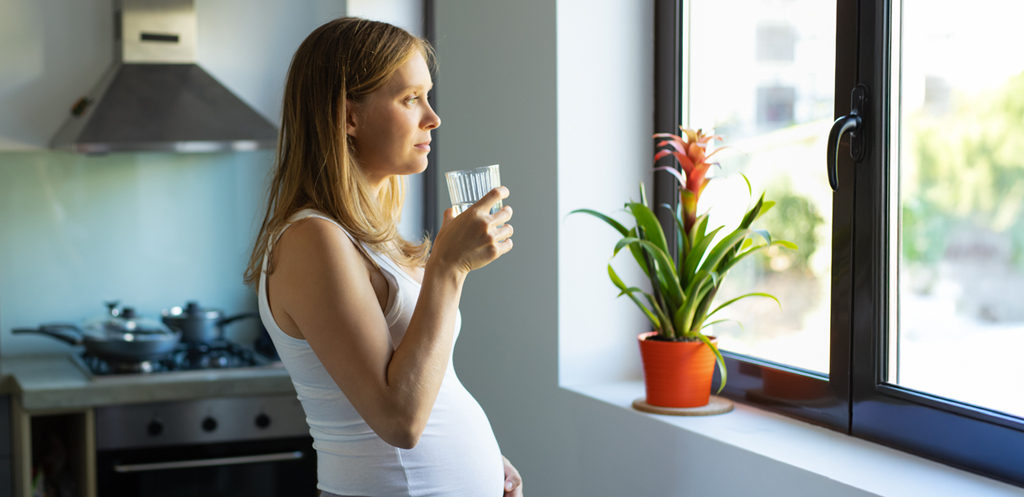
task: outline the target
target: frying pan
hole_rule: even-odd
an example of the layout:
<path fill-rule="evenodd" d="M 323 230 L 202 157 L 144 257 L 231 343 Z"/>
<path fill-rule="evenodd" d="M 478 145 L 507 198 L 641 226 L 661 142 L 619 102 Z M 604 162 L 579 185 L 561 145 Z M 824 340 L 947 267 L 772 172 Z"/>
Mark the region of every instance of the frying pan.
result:
<path fill-rule="evenodd" d="M 64 323 L 43 324 L 37 328 L 14 328 L 11 333 L 31 333 L 47 335 L 73 345 L 84 345 L 87 352 L 102 359 L 120 362 L 141 362 L 159 358 L 171 352 L 180 343 L 181 331 L 130 333 L 108 331 L 103 337 L 96 333 L 87 332 L 77 325 Z"/>

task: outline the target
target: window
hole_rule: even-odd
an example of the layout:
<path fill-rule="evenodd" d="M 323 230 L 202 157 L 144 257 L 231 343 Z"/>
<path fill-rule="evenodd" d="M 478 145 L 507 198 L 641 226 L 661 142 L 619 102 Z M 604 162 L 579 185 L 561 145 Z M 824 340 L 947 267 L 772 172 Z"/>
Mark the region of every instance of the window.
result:
<path fill-rule="evenodd" d="M 768 21 L 757 24 L 756 39 L 756 57 L 758 61 L 793 61 L 796 42 L 796 31 L 793 26 L 787 23 L 776 23 Z"/>
<path fill-rule="evenodd" d="M 731 225 L 729 203 L 745 204 L 746 185 L 731 178 L 742 172 L 779 205 L 764 221 L 772 234 L 797 242 L 800 251 L 769 253 L 726 278 L 726 285 L 778 294 L 784 309 L 751 301 L 729 316 L 745 325 L 715 325 L 730 368 L 728 396 L 1024 487 L 1024 371 L 1016 364 L 1024 345 L 1024 175 L 1024 54 L 1015 49 L 1015 24 L 1021 8 L 1016 0 L 984 0 L 967 11 L 928 0 L 659 0 L 656 31 L 656 129 L 661 133 L 682 125 L 715 129 L 732 149 L 721 153 L 719 177 L 701 197 L 714 207 L 712 222 Z M 858 159 L 851 158 L 851 138 L 844 135 L 837 149 L 838 189 L 833 193 L 826 179 L 827 140 L 835 119 L 849 114 L 855 87 L 866 94 L 856 135 L 865 153 Z M 655 202 L 674 202 L 669 176 L 656 173 Z"/>
<path fill-rule="evenodd" d="M 794 124 L 794 108 L 796 97 L 795 88 L 783 86 L 757 87 L 757 123 L 761 129 L 774 129 L 782 127 L 787 127 Z"/>

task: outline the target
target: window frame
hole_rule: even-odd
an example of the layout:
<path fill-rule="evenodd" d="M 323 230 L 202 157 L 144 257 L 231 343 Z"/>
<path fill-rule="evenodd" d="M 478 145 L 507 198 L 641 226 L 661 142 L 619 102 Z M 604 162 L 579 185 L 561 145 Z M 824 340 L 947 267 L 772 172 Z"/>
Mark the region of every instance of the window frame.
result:
<path fill-rule="evenodd" d="M 849 319 L 836 319 L 836 301 L 850 302 L 850 271 L 841 265 L 833 264 L 832 275 L 833 309 L 831 329 L 830 371 L 828 375 L 725 351 L 723 353 L 730 378 L 720 395 L 848 434 L 850 425 L 849 382 L 850 349 L 842 345 L 850 343 Z M 683 70 L 689 46 L 685 21 L 689 2 L 685 0 L 655 0 L 655 132 L 678 132 L 680 126 L 686 121 L 688 86 Z M 817 387 L 821 394 L 810 398 L 788 400 L 776 399 L 767 400 L 764 396 L 764 377 L 790 374 Z M 849 260 L 852 248 L 849 236 L 837 237 L 836 233 L 852 233 L 852 212 L 838 209 L 834 206 L 833 223 L 844 221 L 844 230 L 833 229 L 833 258 L 837 260 L 837 253 Z M 674 179 L 666 172 L 654 172 L 654 205 L 670 204 L 674 209 L 678 201 Z M 658 214 L 670 245 L 674 245 L 676 226 L 667 209 L 659 209 Z M 716 369 L 713 386 L 714 391 L 720 384 L 720 375 Z M 836 47 L 849 54 L 855 46 Z M 658 165 L 670 165 L 670 158 L 664 158 Z M 836 111 L 849 104 L 836 102 Z M 849 315 L 849 304 L 843 306 L 844 315 Z M 841 164 L 849 172 L 853 164 Z M 670 246 L 670 253 L 676 253 L 675 248 Z M 852 82 L 852 73 L 847 79 Z"/>
<path fill-rule="evenodd" d="M 852 399 L 851 434 L 931 459 L 1019 486 L 1024 484 L 1024 419 L 886 383 L 890 314 L 890 296 L 888 259 L 890 222 L 889 215 L 890 189 L 891 156 L 891 63 L 889 56 L 896 31 L 890 24 L 891 12 L 901 4 L 891 0 L 840 0 L 857 7 L 861 22 L 859 47 L 858 70 L 859 82 L 885 91 L 875 91 L 869 98 L 866 121 L 870 123 L 867 156 L 848 177 L 854 177 L 853 211 L 859 212 L 854 225 L 853 294 L 854 298 L 852 360 Z"/>
<path fill-rule="evenodd" d="M 899 0 L 837 0 L 835 118 L 850 113 L 849 93 L 858 84 L 868 85 L 870 93 L 865 117 L 867 156 L 855 165 L 848 152 L 848 141 L 841 142 L 838 163 L 839 188 L 833 195 L 830 370 L 828 375 L 723 351 L 730 374 L 723 396 L 1022 487 L 1024 478 L 1024 419 L 885 383 L 889 325 L 888 230 L 890 147 L 890 85 L 891 11 L 899 5 Z M 687 76 L 683 73 L 689 48 L 686 25 L 688 0 L 655 0 L 655 131 L 675 133 L 686 120 Z M 808 400 L 768 401 L 762 396 L 765 375 L 788 373 L 822 388 L 825 393 Z M 677 203 L 673 179 L 660 171 L 654 178 L 654 205 Z M 675 240 L 675 224 L 666 210 L 658 210 L 670 244 Z M 714 389 L 720 383 L 716 370 Z"/>

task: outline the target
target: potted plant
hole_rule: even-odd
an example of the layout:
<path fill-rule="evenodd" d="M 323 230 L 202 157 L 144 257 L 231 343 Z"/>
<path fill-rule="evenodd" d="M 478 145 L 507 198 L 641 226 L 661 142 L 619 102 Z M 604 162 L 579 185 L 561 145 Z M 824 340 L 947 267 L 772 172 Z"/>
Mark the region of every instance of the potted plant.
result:
<path fill-rule="evenodd" d="M 706 174 L 713 164 L 707 160 L 721 149 L 707 153 L 708 142 L 721 137 L 682 127 L 683 135 L 655 134 L 653 138 L 664 138 L 657 145 L 654 161 L 669 156 L 675 157 L 675 166 L 654 168 L 669 172 L 678 180 L 679 202 L 673 213 L 676 225 L 676 254 L 670 254 L 665 233 L 648 203 L 642 182 L 640 186 L 640 202 L 627 202 L 624 207 L 636 223 L 630 229 L 611 217 L 589 209 L 579 209 L 572 212 L 594 215 L 616 229 L 623 237 L 614 247 L 613 259 L 622 249 L 628 249 L 651 283 L 652 293 L 623 283 L 609 262 L 607 270 L 614 285 L 640 308 L 651 323 L 655 331 L 638 335 L 643 363 L 647 403 L 653 406 L 676 408 L 700 407 L 708 404 L 714 367 L 717 362 L 722 378 L 719 393 L 726 383 L 727 371 L 715 337 L 703 334 L 705 328 L 725 320 L 707 321 L 722 309 L 741 299 L 756 296 L 779 300 L 768 293 L 752 292 L 729 299 L 712 309 L 711 305 L 730 269 L 755 252 L 777 245 L 796 250 L 796 246 L 790 242 L 772 239 L 768 231 L 751 229 L 752 223 L 771 209 L 775 202 L 765 200 L 763 194 L 746 213 L 737 227 L 714 243 L 716 236 L 725 226 L 708 231 L 708 213 L 698 215 L 697 206 L 701 193 L 711 180 Z M 743 176 L 751 193 L 750 182 Z"/>

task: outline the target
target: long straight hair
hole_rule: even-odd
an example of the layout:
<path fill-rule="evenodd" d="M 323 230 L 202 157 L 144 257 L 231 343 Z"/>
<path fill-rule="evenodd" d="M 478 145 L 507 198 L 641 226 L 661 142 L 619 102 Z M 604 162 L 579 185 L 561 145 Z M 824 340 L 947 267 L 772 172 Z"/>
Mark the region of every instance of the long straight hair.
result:
<path fill-rule="evenodd" d="M 426 42 L 391 24 L 357 18 L 345 17 L 328 22 L 311 33 L 298 48 L 289 68 L 283 101 L 282 122 L 271 183 L 268 187 L 266 213 L 244 276 L 245 283 L 256 286 L 262 271 L 262 260 L 273 240 L 285 226 L 290 216 L 304 208 L 317 209 L 338 222 L 351 234 L 378 252 L 387 254 L 400 264 L 409 267 L 425 265 L 431 243 L 426 236 L 418 245 L 403 239 L 397 230 L 408 181 L 404 176 L 392 176 L 375 196 L 356 159 L 352 142 L 345 132 L 346 100 L 360 103 L 382 86 L 407 61 L 419 52 L 432 64 L 434 54 Z M 272 257 L 266 272 L 273 273 Z"/>

